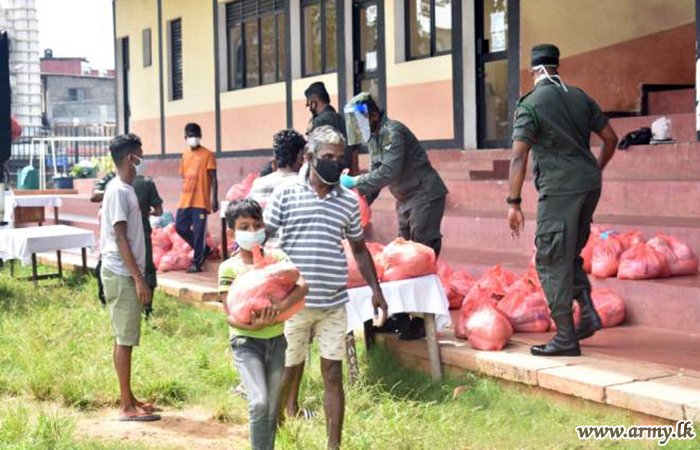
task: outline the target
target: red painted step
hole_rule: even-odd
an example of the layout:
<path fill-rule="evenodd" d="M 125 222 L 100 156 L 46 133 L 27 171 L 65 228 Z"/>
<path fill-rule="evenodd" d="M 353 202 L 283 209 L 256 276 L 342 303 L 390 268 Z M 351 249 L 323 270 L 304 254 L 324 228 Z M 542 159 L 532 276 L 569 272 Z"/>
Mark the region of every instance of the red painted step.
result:
<path fill-rule="evenodd" d="M 677 277 L 659 280 L 629 280 L 607 279 L 602 280 L 591 277 L 593 288 L 610 288 L 625 298 L 628 324 L 644 325 L 692 333 L 700 333 L 700 310 L 698 303 L 700 296 L 700 275 L 689 277 Z M 501 252 L 492 252 L 470 249 L 462 249 L 444 248 L 441 256 L 454 267 L 460 267 L 479 277 L 487 268 L 499 263 L 510 270 L 520 274 L 525 272 L 529 263 L 529 258 L 523 255 Z"/>

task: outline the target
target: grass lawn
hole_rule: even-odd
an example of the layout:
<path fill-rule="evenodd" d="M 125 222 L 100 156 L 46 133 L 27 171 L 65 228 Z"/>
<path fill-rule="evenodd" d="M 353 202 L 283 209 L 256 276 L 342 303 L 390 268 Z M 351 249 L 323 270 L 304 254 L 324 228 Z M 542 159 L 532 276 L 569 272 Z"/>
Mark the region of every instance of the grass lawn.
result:
<path fill-rule="evenodd" d="M 44 282 L 36 289 L 31 283 L 12 280 L 7 271 L 0 271 L 0 449 L 169 449 L 149 440 L 124 442 L 90 440 L 74 430 L 79 417 L 118 405 L 118 386 L 111 359 L 112 340 L 108 316 L 96 300 L 96 281 L 69 278 L 64 282 Z M 430 383 L 428 376 L 400 369 L 394 360 L 378 347 L 367 360 L 362 344 L 358 346 L 362 368 L 360 384 L 348 390 L 343 449 L 441 450 L 446 449 L 651 448 L 653 443 L 638 441 L 579 441 L 573 429 L 578 425 L 633 425 L 634 419 L 626 413 L 599 409 L 579 400 L 566 404 L 552 400 L 535 390 L 520 389 L 489 378 L 467 373 L 461 378 L 450 378 L 443 384 Z M 155 314 L 149 325 L 144 324 L 141 345 L 134 353 L 134 386 L 136 395 L 173 409 L 206 408 L 211 421 L 242 426 L 248 421 L 246 401 L 232 395 L 229 390 L 239 382 L 227 345 L 228 330 L 222 314 L 197 309 L 158 293 L 154 302 Z M 325 448 L 325 426 L 322 413 L 316 420 L 289 422 L 279 433 L 276 448 L 304 450 Z M 322 384 L 316 355 L 302 387 L 302 398 L 306 407 L 322 412 Z M 698 448 L 695 443 L 670 441 L 666 448 Z M 452 391 L 462 385 L 465 391 L 455 399 Z"/>

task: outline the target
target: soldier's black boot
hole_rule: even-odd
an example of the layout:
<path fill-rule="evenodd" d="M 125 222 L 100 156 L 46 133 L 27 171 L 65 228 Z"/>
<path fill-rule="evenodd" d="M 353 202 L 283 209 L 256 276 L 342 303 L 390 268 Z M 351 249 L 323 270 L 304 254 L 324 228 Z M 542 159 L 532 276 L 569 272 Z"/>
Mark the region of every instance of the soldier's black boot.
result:
<path fill-rule="evenodd" d="M 589 290 L 584 290 L 577 300 L 581 309 L 581 321 L 578 329 L 576 332 L 578 340 L 582 340 L 591 337 L 594 333 L 602 328 L 602 322 L 594 306 Z"/>
<path fill-rule="evenodd" d="M 557 331 L 554 337 L 548 343 L 543 346 L 535 346 L 531 347 L 531 354 L 537 356 L 580 356 L 581 352 L 574 325 L 572 314 L 560 314 L 552 317 L 557 327 Z"/>

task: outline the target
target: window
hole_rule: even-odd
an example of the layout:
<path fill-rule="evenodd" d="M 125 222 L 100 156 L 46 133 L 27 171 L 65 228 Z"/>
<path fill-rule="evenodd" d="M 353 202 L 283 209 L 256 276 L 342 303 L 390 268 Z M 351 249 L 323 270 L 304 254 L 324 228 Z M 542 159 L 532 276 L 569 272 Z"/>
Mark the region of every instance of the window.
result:
<path fill-rule="evenodd" d="M 452 49 L 452 0 L 406 0 L 406 28 L 408 33 L 406 38 L 407 54 L 407 59 L 416 59 L 450 53 Z"/>
<path fill-rule="evenodd" d="M 80 101 L 84 101 L 86 92 L 84 88 L 69 88 L 68 91 L 68 95 L 69 101 L 76 102 Z"/>
<path fill-rule="evenodd" d="M 286 19 L 283 0 L 237 0 L 226 4 L 228 55 L 228 82 L 229 90 L 251 87 L 284 81 L 286 76 Z"/>
<path fill-rule="evenodd" d="M 170 96 L 171 101 L 183 99 L 183 66 L 182 31 L 182 24 L 181 19 L 175 19 L 168 23 L 169 54 Z"/>
<path fill-rule="evenodd" d="M 148 67 L 152 65 L 152 52 L 151 33 L 151 29 L 150 28 L 142 30 L 143 54 L 143 67 Z"/>
<path fill-rule="evenodd" d="M 332 72 L 337 69 L 337 23 L 336 0 L 302 0 L 302 58 L 303 76 L 309 76 Z"/>

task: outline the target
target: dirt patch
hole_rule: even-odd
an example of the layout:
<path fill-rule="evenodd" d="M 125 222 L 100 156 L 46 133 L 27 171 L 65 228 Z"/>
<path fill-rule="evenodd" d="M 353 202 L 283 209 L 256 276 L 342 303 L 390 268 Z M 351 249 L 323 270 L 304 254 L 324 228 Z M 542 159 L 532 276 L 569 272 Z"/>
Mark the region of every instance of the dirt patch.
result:
<path fill-rule="evenodd" d="M 118 410 L 105 410 L 79 418 L 77 422 L 76 433 L 90 439 L 130 442 L 155 445 L 161 447 L 176 449 L 229 450 L 233 448 L 244 448 L 248 438 L 247 426 L 220 424 L 213 420 L 211 412 L 198 408 L 192 408 L 181 410 L 165 411 L 161 413 L 162 420 L 148 423 L 128 422 L 118 422 Z"/>

